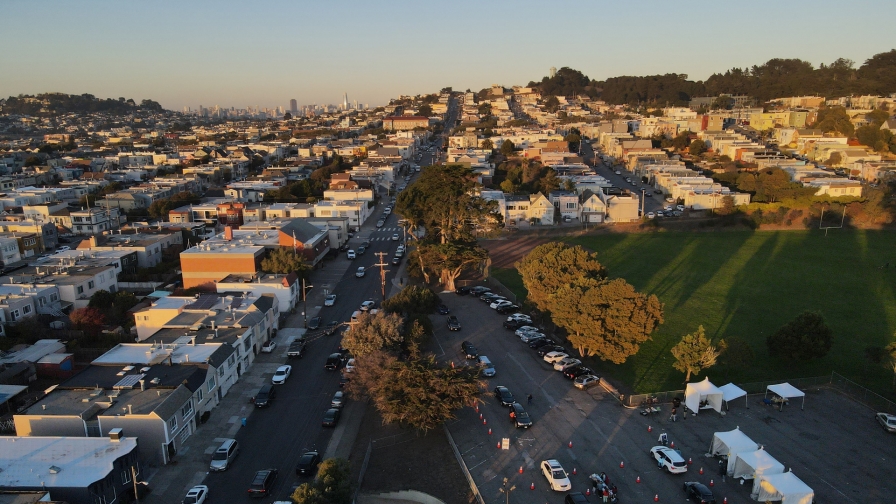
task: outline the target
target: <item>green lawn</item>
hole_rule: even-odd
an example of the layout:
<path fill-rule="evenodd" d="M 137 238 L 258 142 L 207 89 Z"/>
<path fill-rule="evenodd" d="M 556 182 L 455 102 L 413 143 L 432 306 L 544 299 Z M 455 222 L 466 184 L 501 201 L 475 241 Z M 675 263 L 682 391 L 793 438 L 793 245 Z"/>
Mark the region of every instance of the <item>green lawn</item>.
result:
<path fill-rule="evenodd" d="M 622 365 L 597 363 L 601 370 L 640 392 L 681 389 L 685 376 L 673 369 L 670 349 L 684 335 L 703 325 L 707 335 L 715 340 L 738 335 L 752 344 L 756 357 L 749 371 L 736 373 L 720 368 L 709 369 L 708 375 L 718 386 L 733 380 L 739 383 L 824 375 L 835 371 L 890 396 L 892 373 L 880 366 L 870 366 L 863 356 L 866 346 L 884 346 L 892 341 L 896 323 L 896 297 L 893 286 L 896 281 L 896 232 L 834 230 L 826 237 L 818 231 L 611 234 L 567 240 L 598 252 L 598 260 L 608 268 L 611 276 L 624 278 L 642 292 L 655 294 L 665 306 L 665 321 L 638 353 Z M 835 334 L 833 349 L 825 358 L 804 364 L 771 360 L 764 339 L 803 310 L 820 311 Z M 494 275 L 523 299 L 526 293 L 516 270 L 495 270 Z"/>

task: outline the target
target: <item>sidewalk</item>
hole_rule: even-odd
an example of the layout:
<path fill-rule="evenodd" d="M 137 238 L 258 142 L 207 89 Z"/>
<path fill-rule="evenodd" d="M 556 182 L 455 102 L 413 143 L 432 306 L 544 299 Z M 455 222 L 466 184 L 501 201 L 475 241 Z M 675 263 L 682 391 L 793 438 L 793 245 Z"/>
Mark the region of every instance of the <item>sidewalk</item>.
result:
<path fill-rule="evenodd" d="M 201 484 L 208 472 L 210 458 L 215 449 L 227 438 L 233 438 L 242 427 L 242 418 L 248 418 L 254 409 L 249 400 L 265 381 L 265 374 L 271 375 L 282 362 L 282 355 L 275 353 L 259 353 L 251 367 L 241 375 L 239 380 L 211 413 L 208 421 L 197 429 L 186 441 L 172 463 L 159 467 L 144 466 L 144 474 L 140 479 L 147 482 L 153 491 L 140 501 L 147 504 L 167 504 L 180 501 L 191 487 Z M 343 416 L 343 420 L 334 430 L 324 454 L 325 458 L 336 457 L 349 458 L 367 408 L 366 402 L 348 401 Z M 307 319 L 315 316 L 327 293 L 333 291 L 339 280 L 352 263 L 340 253 L 337 258 L 328 260 L 325 266 L 312 271 L 309 283 L 315 287 L 309 290 L 306 300 Z M 304 318 L 300 308 L 293 314 L 288 316 L 283 327 L 304 327 Z M 390 296 L 401 290 L 398 280 L 404 275 L 404 261 L 391 283 Z M 285 336 L 278 334 L 274 339 L 280 347 L 286 346 Z M 363 232 L 375 229 L 373 225 L 361 227 Z M 360 240 L 353 237 L 352 242 Z"/>

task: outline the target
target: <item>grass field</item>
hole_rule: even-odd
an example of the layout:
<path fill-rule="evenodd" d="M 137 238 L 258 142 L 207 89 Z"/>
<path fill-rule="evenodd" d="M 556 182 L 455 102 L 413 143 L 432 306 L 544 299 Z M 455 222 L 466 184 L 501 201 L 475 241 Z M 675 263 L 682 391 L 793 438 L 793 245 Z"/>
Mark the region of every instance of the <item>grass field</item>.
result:
<path fill-rule="evenodd" d="M 598 259 L 614 277 L 623 277 L 642 292 L 655 294 L 665 306 L 665 321 L 636 355 L 620 366 L 600 362 L 600 370 L 631 386 L 638 393 L 682 388 L 685 376 L 672 368 L 671 346 L 702 324 L 708 336 L 715 340 L 735 336 L 748 340 L 756 354 L 750 370 L 737 373 L 714 367 L 706 373 L 718 386 L 733 380 L 740 383 L 800 377 L 819 376 L 835 371 L 892 397 L 892 372 L 869 364 L 863 355 L 866 346 L 885 346 L 892 340 L 896 324 L 896 232 L 835 230 L 826 237 L 818 231 L 613 234 L 575 238 L 568 241 L 598 252 Z M 827 357 L 803 364 L 774 360 L 768 356 L 765 338 L 805 309 L 821 312 L 834 333 L 834 345 Z M 526 295 L 517 271 L 504 269 L 493 274 L 521 298 Z"/>

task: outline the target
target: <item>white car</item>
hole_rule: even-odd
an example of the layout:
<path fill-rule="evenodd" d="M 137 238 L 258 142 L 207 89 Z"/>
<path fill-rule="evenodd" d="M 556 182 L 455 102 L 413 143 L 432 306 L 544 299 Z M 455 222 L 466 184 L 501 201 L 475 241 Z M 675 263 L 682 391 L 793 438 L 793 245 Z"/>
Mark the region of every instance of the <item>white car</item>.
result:
<path fill-rule="evenodd" d="M 546 460 L 541 463 L 542 472 L 548 481 L 552 490 L 557 491 L 567 491 L 571 490 L 571 484 L 566 472 L 558 461 L 554 459 Z"/>
<path fill-rule="evenodd" d="M 655 446 L 649 450 L 651 454 L 657 462 L 659 467 L 665 469 L 674 474 L 678 474 L 687 472 L 687 463 L 680 454 L 679 452 L 671 448 L 664 446 Z"/>
<path fill-rule="evenodd" d="M 511 305 L 514 304 L 510 301 L 505 299 L 506 300 L 501 300 L 491 303 L 490 306 L 491 309 L 496 309 Z"/>
<path fill-rule="evenodd" d="M 391 239 L 393 240 L 391 241 L 399 241 L 400 239 L 400 238 L 399 234 L 395 233 L 397 234 L 393 234 Z"/>
<path fill-rule="evenodd" d="M 284 384 L 287 379 L 291 373 L 291 365 L 283 365 L 278 367 L 272 379 L 272 384 L 279 385 Z"/>
<path fill-rule="evenodd" d="M 360 307 L 361 312 L 366 312 L 371 310 L 371 309 L 375 307 L 376 303 L 373 300 L 363 301 Z"/>
<path fill-rule="evenodd" d="M 206 502 L 209 492 L 208 486 L 203 485 L 195 486 L 188 491 L 185 497 L 182 501 L 182 504 L 202 504 Z"/>
<path fill-rule="evenodd" d="M 580 365 L 581 361 L 578 359 L 570 357 L 567 357 L 559 361 L 554 362 L 553 366 L 556 371 L 562 372 L 574 366 Z"/>
<path fill-rule="evenodd" d="M 262 353 L 271 353 L 276 348 L 277 344 L 272 340 L 271 340 L 264 343 L 261 349 Z"/>
<path fill-rule="evenodd" d="M 324 302 L 324 306 L 334 306 L 336 301 L 337 296 L 334 294 L 331 294 L 327 295 Z"/>
<path fill-rule="evenodd" d="M 351 357 L 345 365 L 344 370 L 346 373 L 350 373 L 355 371 L 355 359 Z"/>
<path fill-rule="evenodd" d="M 557 351 L 553 351 L 548 353 L 544 355 L 544 361 L 553 364 L 562 360 L 569 357 L 567 353 Z"/>
<path fill-rule="evenodd" d="M 365 268 L 363 267 L 359 267 L 356 272 L 355 275 L 357 278 L 361 278 L 365 276 Z"/>

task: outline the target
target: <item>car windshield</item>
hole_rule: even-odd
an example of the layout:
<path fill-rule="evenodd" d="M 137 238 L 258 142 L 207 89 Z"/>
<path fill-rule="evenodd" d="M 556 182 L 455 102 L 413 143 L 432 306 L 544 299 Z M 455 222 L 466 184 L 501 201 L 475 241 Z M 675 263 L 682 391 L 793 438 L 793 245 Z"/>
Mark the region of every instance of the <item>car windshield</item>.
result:
<path fill-rule="evenodd" d="M 553 469 L 555 470 L 552 470 L 552 475 L 553 479 L 557 480 L 562 479 L 566 479 L 567 477 L 565 471 L 557 469 Z"/>

